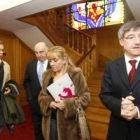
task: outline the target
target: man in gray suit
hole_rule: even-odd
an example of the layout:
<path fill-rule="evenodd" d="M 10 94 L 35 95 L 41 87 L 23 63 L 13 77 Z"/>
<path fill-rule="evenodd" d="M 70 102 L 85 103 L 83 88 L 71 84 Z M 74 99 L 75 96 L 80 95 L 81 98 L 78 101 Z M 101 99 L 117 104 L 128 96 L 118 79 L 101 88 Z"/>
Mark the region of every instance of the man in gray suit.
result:
<path fill-rule="evenodd" d="M 46 55 L 48 48 L 45 42 L 40 42 L 35 45 L 34 49 L 36 57 L 37 58 L 33 60 L 28 63 L 26 67 L 24 83 L 23 83 L 25 88 L 27 97 L 27 101 L 29 102 L 30 107 L 33 121 L 35 134 L 35 139 L 38 140 L 43 140 L 42 133 L 41 125 L 42 121 L 42 115 L 40 111 L 40 107 L 38 102 L 38 98 L 39 92 L 40 92 L 42 87 L 41 86 L 41 80 L 42 76 L 40 76 L 39 71 L 41 64 L 43 64 L 43 71 L 45 71 L 48 67 L 49 69 L 48 61 L 46 57 Z"/>
<path fill-rule="evenodd" d="M 100 98 L 103 103 L 111 112 L 107 140 L 139 140 L 140 138 L 140 21 L 130 21 L 124 24 L 123 24 L 119 30 L 118 35 L 120 43 L 124 50 L 124 55 L 121 57 L 113 61 L 110 61 L 106 66 L 102 82 Z"/>

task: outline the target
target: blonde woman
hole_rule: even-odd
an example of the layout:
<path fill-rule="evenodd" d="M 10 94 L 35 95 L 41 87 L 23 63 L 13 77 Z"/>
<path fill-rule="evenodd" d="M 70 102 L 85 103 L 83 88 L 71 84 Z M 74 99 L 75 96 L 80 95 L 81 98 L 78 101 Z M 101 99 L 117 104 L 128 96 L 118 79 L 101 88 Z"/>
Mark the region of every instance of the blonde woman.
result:
<path fill-rule="evenodd" d="M 85 110 L 89 104 L 91 99 L 90 94 L 88 89 L 87 84 L 80 68 L 75 67 L 74 65 L 67 54 L 64 48 L 60 46 L 54 46 L 49 49 L 47 53 L 47 57 L 49 61 L 51 68 L 51 69 L 46 71 L 43 76 L 42 86 L 42 90 L 40 93 L 38 98 L 42 113 L 43 113 L 42 127 L 43 135 L 45 140 L 78 140 L 78 125 L 76 122 L 77 105 L 78 105 L 76 98 L 77 97 L 79 97 L 81 101 L 82 106 Z M 70 98 L 65 98 L 56 102 L 47 89 L 48 86 L 56 81 L 64 75 L 67 72 L 72 81 L 75 87 L 75 96 Z"/>

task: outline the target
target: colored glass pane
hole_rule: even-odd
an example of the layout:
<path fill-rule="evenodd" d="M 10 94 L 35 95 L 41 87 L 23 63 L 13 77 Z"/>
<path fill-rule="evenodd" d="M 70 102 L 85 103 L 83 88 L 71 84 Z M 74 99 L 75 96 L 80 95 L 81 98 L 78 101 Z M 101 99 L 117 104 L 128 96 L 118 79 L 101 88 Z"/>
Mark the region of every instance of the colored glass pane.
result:
<path fill-rule="evenodd" d="M 71 23 L 72 27 L 73 27 L 80 30 L 83 29 L 94 28 L 106 26 L 116 24 L 123 23 L 123 17 L 124 11 L 123 2 L 120 0 L 100 0 L 102 1 L 90 2 L 83 3 L 77 4 L 72 4 L 72 12 L 70 13 L 72 17 L 70 20 L 72 21 Z"/>

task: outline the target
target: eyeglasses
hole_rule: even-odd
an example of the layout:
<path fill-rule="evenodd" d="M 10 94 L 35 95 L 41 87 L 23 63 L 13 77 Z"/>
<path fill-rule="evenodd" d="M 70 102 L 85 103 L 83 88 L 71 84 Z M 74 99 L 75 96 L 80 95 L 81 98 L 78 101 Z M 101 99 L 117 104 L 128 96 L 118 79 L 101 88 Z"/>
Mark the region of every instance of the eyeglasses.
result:
<path fill-rule="evenodd" d="M 131 41 L 132 41 L 136 39 L 136 38 L 140 40 L 140 35 L 137 36 L 131 35 L 128 36 L 123 38 Z"/>

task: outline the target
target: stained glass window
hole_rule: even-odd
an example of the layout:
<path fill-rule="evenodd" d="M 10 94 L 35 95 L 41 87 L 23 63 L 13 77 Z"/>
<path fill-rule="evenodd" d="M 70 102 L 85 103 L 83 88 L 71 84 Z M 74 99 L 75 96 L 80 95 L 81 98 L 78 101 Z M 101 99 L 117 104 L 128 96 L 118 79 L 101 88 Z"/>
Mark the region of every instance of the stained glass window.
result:
<path fill-rule="evenodd" d="M 88 2 L 77 4 L 72 4 L 71 6 L 67 7 L 68 23 L 69 24 L 73 27 L 80 30 L 83 29 L 96 28 L 110 25 L 122 23 L 124 22 L 124 6 L 122 0 L 99 0 L 101 1 L 92 2 Z"/>

